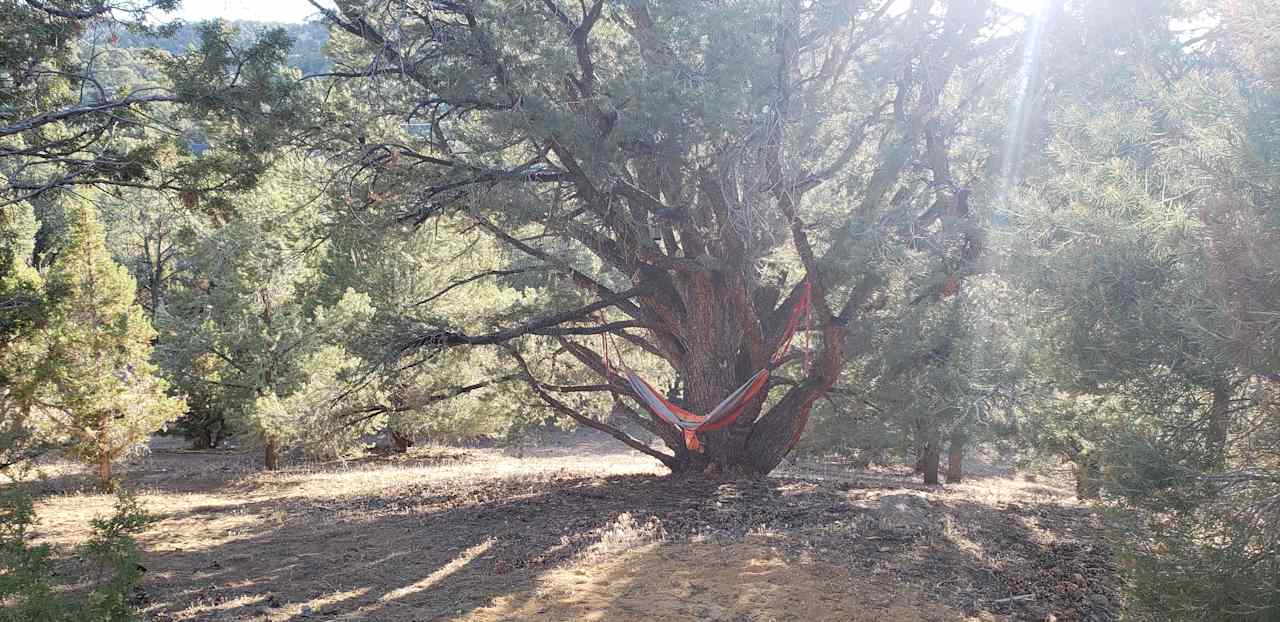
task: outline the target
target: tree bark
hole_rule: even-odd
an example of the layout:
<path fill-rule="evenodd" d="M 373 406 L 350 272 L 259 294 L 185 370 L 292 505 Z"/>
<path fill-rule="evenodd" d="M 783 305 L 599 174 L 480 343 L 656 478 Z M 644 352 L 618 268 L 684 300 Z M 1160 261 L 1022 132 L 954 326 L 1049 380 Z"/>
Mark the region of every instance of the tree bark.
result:
<path fill-rule="evenodd" d="M 114 487 L 111 477 L 111 461 L 109 457 L 106 453 L 100 453 L 97 466 L 99 483 L 103 491 L 108 492 L 112 492 Z"/>
<path fill-rule="evenodd" d="M 797 284 L 786 302 L 776 308 L 777 296 L 768 301 L 763 312 L 744 312 L 723 301 L 744 299 L 746 288 L 739 282 L 736 290 L 706 275 L 694 274 L 679 295 L 657 282 L 636 287 L 641 291 L 669 291 L 667 296 L 637 295 L 639 308 L 658 317 L 674 314 L 667 301 L 685 299 L 678 319 L 671 318 L 669 325 L 682 327 L 680 340 L 660 338 L 661 330 L 654 337 L 661 355 L 678 371 L 683 391 L 669 397 L 691 412 L 705 414 L 739 387 L 742 382 L 770 364 L 770 355 L 782 344 L 788 319 L 805 289 Z M 617 430 L 585 417 L 542 389 L 516 350 L 511 353 L 532 381 L 531 388 L 556 410 L 580 422 L 614 435 L 629 445 L 660 460 L 676 474 L 702 473 L 716 479 L 763 478 L 783 460 L 800 438 L 814 402 L 834 383 L 842 367 L 843 325 L 829 320 L 822 329 L 822 348 L 802 374 L 803 380 L 786 391 L 769 411 L 761 415 L 765 392 L 748 402 L 735 422 L 722 429 L 698 434 L 701 450 L 690 451 L 681 432 L 651 413 L 652 430 L 671 451 L 667 453 L 657 452 Z M 614 383 L 600 355 L 563 337 L 559 342 L 585 365 Z M 635 400 L 641 411 L 649 412 L 644 402 Z"/>
<path fill-rule="evenodd" d="M 392 444 L 393 452 L 402 454 L 407 453 L 409 448 L 414 445 L 413 435 L 393 429 L 389 431 Z"/>
<path fill-rule="evenodd" d="M 689 451 L 685 446 L 681 435 L 662 439 L 675 454 L 667 465 L 674 474 L 700 473 L 716 479 L 758 479 L 766 476 L 783 461 L 799 440 L 806 426 L 813 405 L 827 383 L 821 376 L 787 392 L 771 409 L 761 415 L 762 396 L 749 406 L 736 423 L 725 429 L 698 434 L 703 451 Z M 737 385 L 724 388 L 723 395 L 729 395 Z M 709 409 L 693 411 L 706 413 Z"/>
<path fill-rule="evenodd" d="M 1081 500 L 1096 499 L 1101 497 L 1102 473 L 1101 463 L 1090 452 L 1081 452 L 1074 461 L 1076 480 L 1076 488 L 1077 498 Z"/>
<path fill-rule="evenodd" d="M 264 469 L 273 471 L 279 469 L 279 444 L 277 439 L 268 437 L 264 446 Z"/>
<path fill-rule="evenodd" d="M 925 447 L 922 454 L 923 464 L 923 480 L 926 485 L 937 485 L 941 484 L 940 477 L 941 445 L 938 441 L 931 441 Z"/>
<path fill-rule="evenodd" d="M 1232 392 L 1230 384 L 1224 380 L 1220 380 L 1212 387 L 1212 400 L 1209 413 L 1207 448 L 1207 466 L 1210 470 L 1219 471 L 1225 469 L 1227 446 L 1230 424 L 1230 403 Z"/>
<path fill-rule="evenodd" d="M 952 431 L 948 452 L 948 466 L 946 474 L 946 482 L 950 484 L 953 483 L 960 483 L 963 479 L 963 463 L 964 455 L 968 438 L 966 433 L 962 430 L 958 428 Z"/>
<path fill-rule="evenodd" d="M 104 413 L 100 418 L 98 426 L 97 468 L 100 487 L 106 492 L 113 492 L 113 483 L 111 477 L 111 454 L 109 444 L 109 428 L 110 416 Z"/>

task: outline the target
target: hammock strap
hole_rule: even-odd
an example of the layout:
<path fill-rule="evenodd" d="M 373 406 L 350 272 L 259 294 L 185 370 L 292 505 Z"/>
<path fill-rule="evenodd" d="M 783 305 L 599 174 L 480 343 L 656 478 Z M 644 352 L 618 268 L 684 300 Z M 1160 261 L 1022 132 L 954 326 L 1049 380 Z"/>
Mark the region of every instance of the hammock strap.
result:
<path fill-rule="evenodd" d="M 802 317 L 810 313 L 812 289 L 811 284 L 806 280 L 801 295 L 791 313 L 784 331 L 784 336 L 771 358 L 771 363 L 776 364 L 788 353 Z"/>

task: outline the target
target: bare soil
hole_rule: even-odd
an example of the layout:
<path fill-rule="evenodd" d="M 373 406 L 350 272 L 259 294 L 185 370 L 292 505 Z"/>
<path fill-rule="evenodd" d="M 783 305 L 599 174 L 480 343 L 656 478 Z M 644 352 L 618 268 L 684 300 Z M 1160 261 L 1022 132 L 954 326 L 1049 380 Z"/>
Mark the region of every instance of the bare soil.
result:
<path fill-rule="evenodd" d="M 1110 621 L 1122 608 L 1111 556 L 1094 534 L 1100 517 L 1060 487 L 996 473 L 945 488 L 917 485 L 906 473 L 849 471 L 816 464 L 790 465 L 780 476 L 757 482 L 715 482 L 662 476 L 657 463 L 599 441 L 515 452 L 494 448 L 416 448 L 405 456 L 373 456 L 358 461 L 296 465 L 271 474 L 255 471 L 255 457 L 241 452 L 188 452 L 167 441 L 121 470 L 156 520 L 140 538 L 147 570 L 140 598 L 146 619 L 158 621 L 461 620 L 717 620 L 727 622 L 802 620 L 860 621 L 1009 620 Z M 40 489 L 38 537 L 64 552 L 86 536 L 87 519 L 109 513 L 112 498 L 92 492 L 89 478 L 70 465 L 52 465 Z"/>

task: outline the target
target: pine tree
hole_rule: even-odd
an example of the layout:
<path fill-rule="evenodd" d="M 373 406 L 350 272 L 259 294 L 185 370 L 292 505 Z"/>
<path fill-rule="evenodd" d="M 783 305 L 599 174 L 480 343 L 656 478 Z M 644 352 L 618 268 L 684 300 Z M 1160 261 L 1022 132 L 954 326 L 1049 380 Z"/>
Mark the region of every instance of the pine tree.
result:
<path fill-rule="evenodd" d="M 162 333 L 159 358 L 176 383 L 197 396 L 197 416 L 224 415 L 238 428 L 249 432 L 261 445 L 266 469 L 278 468 L 281 452 L 317 430 L 317 420 L 332 409 L 333 401 L 308 405 L 298 391 L 322 392 L 321 384 L 334 385 L 336 379 L 320 384 L 317 374 L 345 367 L 345 353 L 329 352 L 323 363 L 311 364 L 322 351 L 369 319 L 364 296 L 336 297 L 331 306 L 318 303 L 314 292 L 321 278 L 316 266 L 326 246 L 316 235 L 318 223 L 314 212 L 296 209 L 289 199 L 302 193 L 300 185 L 289 185 L 282 174 L 265 180 L 256 191 L 238 197 L 239 212 L 228 222 L 192 242 L 186 282 L 172 289 L 171 298 L 156 318 Z"/>
<path fill-rule="evenodd" d="M 0 213 L 0 470 L 22 463 L 44 448 L 29 426 L 30 388 L 34 379 L 32 372 L 32 335 L 44 324 L 46 308 L 43 281 L 32 263 L 38 224 L 29 205 L 24 204 Z"/>
<path fill-rule="evenodd" d="M 211 209 L 225 206 L 218 195 L 251 187 L 267 164 L 267 142 L 279 125 L 264 121 L 267 109 L 278 115 L 288 115 L 292 80 L 281 70 L 291 41 L 283 29 L 273 27 L 250 39 L 218 21 L 199 26 L 195 43 L 174 56 L 149 56 L 138 66 L 152 84 L 133 83 L 125 65 L 132 63 L 132 54 L 102 48 L 117 32 L 128 31 L 138 37 L 172 32 L 173 26 L 156 26 L 178 4 L 176 0 L 131 0 L 127 2 L 28 2 L 8 0 L 0 3 L 0 139 L 0 210 L 63 188 L 112 186 L 172 191 Z M 183 124 L 201 134 L 204 144 L 217 143 L 218 149 L 199 158 L 188 157 L 193 143 L 170 129 Z"/>
<path fill-rule="evenodd" d="M 155 333 L 135 300 L 135 283 L 125 268 L 112 261 L 106 249 L 103 230 L 92 205 L 82 204 L 70 207 L 67 242 L 50 269 L 47 288 L 54 301 L 50 306 L 48 324 L 40 333 L 41 355 L 35 375 L 41 380 L 34 394 L 36 404 L 52 431 L 66 437 L 74 454 L 95 467 L 102 487 L 111 488 L 111 463 L 137 448 L 154 432 L 182 412 L 182 400 L 166 395 L 167 384 L 159 378 L 150 359 Z"/>

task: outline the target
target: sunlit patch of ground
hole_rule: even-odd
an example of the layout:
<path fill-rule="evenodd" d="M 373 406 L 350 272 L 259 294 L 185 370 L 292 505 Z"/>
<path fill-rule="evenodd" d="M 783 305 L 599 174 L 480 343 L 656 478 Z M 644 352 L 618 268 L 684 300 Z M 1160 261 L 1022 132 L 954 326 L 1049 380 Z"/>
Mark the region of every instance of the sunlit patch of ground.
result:
<path fill-rule="evenodd" d="M 778 621 L 787 620 L 863 622 L 952 621 L 967 617 L 908 586 L 895 585 L 881 578 L 859 576 L 845 568 L 828 563 L 791 560 L 765 543 L 747 542 L 727 545 L 701 544 L 649 544 L 608 557 L 572 563 L 545 573 L 528 593 L 498 597 L 492 604 L 459 617 L 470 622 L 496 622 L 504 620 L 592 621 L 709 620 L 740 621 Z"/>
<path fill-rule="evenodd" d="M 826 470 L 821 478 L 792 471 L 768 481 L 727 483 L 661 477 L 655 462 L 595 440 L 516 454 L 498 449 L 415 448 L 409 455 L 294 466 L 273 474 L 255 471 L 255 456 L 237 452 L 188 452 L 168 443 L 120 470 L 157 520 L 138 538 L 145 551 L 145 615 L 156 621 L 199 620 L 591 620 L 918 620 L 1005 619 L 1113 620 L 1118 603 L 1108 556 L 1091 540 L 1097 517 L 1057 486 L 990 475 L 947 488 L 923 487 L 901 473 Z M 36 489 L 40 492 L 38 538 L 64 552 L 86 536 L 87 519 L 110 512 L 111 498 L 92 491 L 84 473 L 62 463 Z"/>

